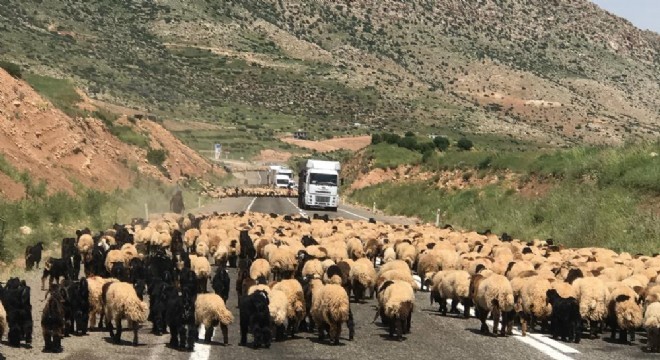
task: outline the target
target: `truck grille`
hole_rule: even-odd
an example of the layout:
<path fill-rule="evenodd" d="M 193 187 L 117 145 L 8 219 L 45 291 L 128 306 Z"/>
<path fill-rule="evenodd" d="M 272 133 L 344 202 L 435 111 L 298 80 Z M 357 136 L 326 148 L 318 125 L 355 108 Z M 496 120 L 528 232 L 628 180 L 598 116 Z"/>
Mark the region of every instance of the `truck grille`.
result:
<path fill-rule="evenodd" d="M 317 196 L 316 198 L 316 202 L 321 203 L 330 203 L 330 197 L 324 196 Z"/>

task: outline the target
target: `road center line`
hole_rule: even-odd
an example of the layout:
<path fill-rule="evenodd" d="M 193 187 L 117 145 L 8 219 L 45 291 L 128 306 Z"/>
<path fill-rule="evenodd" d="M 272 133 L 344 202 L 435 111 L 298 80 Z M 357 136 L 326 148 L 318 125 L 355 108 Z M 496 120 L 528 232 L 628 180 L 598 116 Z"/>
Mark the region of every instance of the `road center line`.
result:
<path fill-rule="evenodd" d="M 194 349 L 193 353 L 191 353 L 190 360 L 209 360 L 210 356 L 211 345 L 205 344 L 196 343 Z M 202 324 L 199 329 L 198 335 L 198 339 L 203 340 L 205 336 L 205 328 Z"/>
<path fill-rule="evenodd" d="M 572 358 L 564 354 L 580 354 L 579 351 L 569 346 L 541 334 L 528 334 L 523 337 L 519 329 L 514 329 L 512 337 L 534 348 L 555 360 L 571 360 Z M 416 275 L 412 276 L 416 282 L 421 285 L 421 279 Z M 463 308 L 462 304 L 458 304 L 457 309 L 462 313 L 464 308 Z M 492 328 L 493 324 L 492 320 L 487 320 L 486 324 Z M 476 316 L 475 315 L 473 307 L 470 311 L 472 317 Z M 450 306 L 450 302 L 448 299 L 448 306 Z"/>
<path fill-rule="evenodd" d="M 294 208 L 298 210 L 299 214 L 304 217 L 308 217 L 308 215 L 295 204 L 292 202 L 290 198 L 287 198 L 287 200 Z"/>
<path fill-rule="evenodd" d="M 258 197 L 254 197 L 246 209 L 246 213 L 249 213 L 257 198 Z"/>
<path fill-rule="evenodd" d="M 354 216 L 363 220 L 369 220 L 369 218 L 367 217 L 362 216 L 346 210 L 344 209 L 337 209 L 340 211 L 348 214 Z"/>

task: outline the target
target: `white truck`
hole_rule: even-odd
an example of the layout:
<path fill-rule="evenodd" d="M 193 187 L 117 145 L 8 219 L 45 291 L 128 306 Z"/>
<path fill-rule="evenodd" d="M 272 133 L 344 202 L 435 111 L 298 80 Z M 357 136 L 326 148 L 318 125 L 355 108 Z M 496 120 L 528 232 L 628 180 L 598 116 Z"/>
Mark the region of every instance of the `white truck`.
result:
<path fill-rule="evenodd" d="M 272 165 L 270 168 L 269 177 L 270 181 L 270 185 L 271 185 L 277 188 L 286 188 L 290 186 L 294 183 L 293 178 L 293 170 L 280 166 L 276 165 Z"/>
<path fill-rule="evenodd" d="M 309 159 L 299 175 L 298 198 L 298 205 L 300 209 L 319 208 L 328 209 L 332 211 L 337 211 L 339 196 L 339 189 L 340 181 L 339 174 L 341 167 L 340 162 Z"/>

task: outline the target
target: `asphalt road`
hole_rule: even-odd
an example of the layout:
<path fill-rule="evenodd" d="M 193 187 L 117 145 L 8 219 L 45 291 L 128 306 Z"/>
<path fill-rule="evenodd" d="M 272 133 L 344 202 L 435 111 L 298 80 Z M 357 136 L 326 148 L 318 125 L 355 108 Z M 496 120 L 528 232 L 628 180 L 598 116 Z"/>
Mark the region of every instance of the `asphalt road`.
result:
<path fill-rule="evenodd" d="M 335 346 L 317 342 L 315 334 L 301 333 L 296 338 L 273 344 L 270 349 L 255 350 L 237 345 L 239 338 L 237 301 L 233 286 L 236 272 L 231 268 L 232 286 L 228 306 L 235 316 L 235 323 L 230 326 L 228 347 L 216 342 L 209 345 L 198 343 L 192 353 L 173 350 L 165 347 L 170 335 L 158 336 L 150 335 L 151 323 L 146 323 L 139 332 L 139 347 L 129 345 L 130 333 L 124 333 L 124 343 L 117 345 L 110 343 L 107 332 L 93 332 L 83 337 L 72 336 L 63 340 L 64 352 L 56 355 L 42 353 L 43 343 L 39 323 L 43 306 L 44 292 L 40 291 L 39 273 L 35 271 L 20 276 L 27 279 L 32 288 L 32 300 L 35 329 L 33 347 L 17 349 L 8 347 L 5 336 L 0 347 L 1 358 L 12 359 L 61 359 L 84 360 L 107 359 L 152 359 L 203 360 L 220 358 L 239 359 L 464 359 L 500 359 L 504 360 L 527 359 L 572 359 L 611 360 L 629 358 L 651 358 L 656 356 L 642 352 L 641 348 L 646 339 L 642 333 L 638 334 L 637 341 L 633 346 L 613 344 L 601 339 L 591 340 L 585 339 L 578 345 L 555 342 L 543 335 L 534 334 L 525 338 L 518 336 L 495 338 L 479 334 L 479 321 L 473 318 L 467 319 L 440 316 L 437 312 L 437 305 L 430 306 L 428 293 L 419 292 L 413 317 L 411 333 L 401 342 L 388 339 L 386 330 L 379 326 L 379 321 L 373 322 L 375 311 L 375 300 L 370 300 L 363 304 L 351 304 L 357 329 L 354 341 L 347 341 L 348 330 L 343 328 L 341 345 Z M 197 212 L 228 211 L 234 212 L 245 211 L 285 214 L 298 213 L 295 199 L 279 198 L 228 198 L 203 208 Z M 370 214 L 366 211 L 342 205 L 337 213 L 328 213 L 333 217 L 362 220 L 373 216 L 379 221 L 391 221 L 406 222 L 402 219 Z M 221 335 L 219 329 L 214 340 L 218 340 Z"/>

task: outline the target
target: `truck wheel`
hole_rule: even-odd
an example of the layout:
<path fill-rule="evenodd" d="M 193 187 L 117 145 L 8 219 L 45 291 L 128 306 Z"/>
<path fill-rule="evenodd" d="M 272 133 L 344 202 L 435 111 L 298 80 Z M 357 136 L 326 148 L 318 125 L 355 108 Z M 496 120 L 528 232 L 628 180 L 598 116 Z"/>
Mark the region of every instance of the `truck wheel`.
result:
<path fill-rule="evenodd" d="M 336 207 L 330 207 L 329 210 L 333 212 L 337 212 L 338 208 Z"/>

